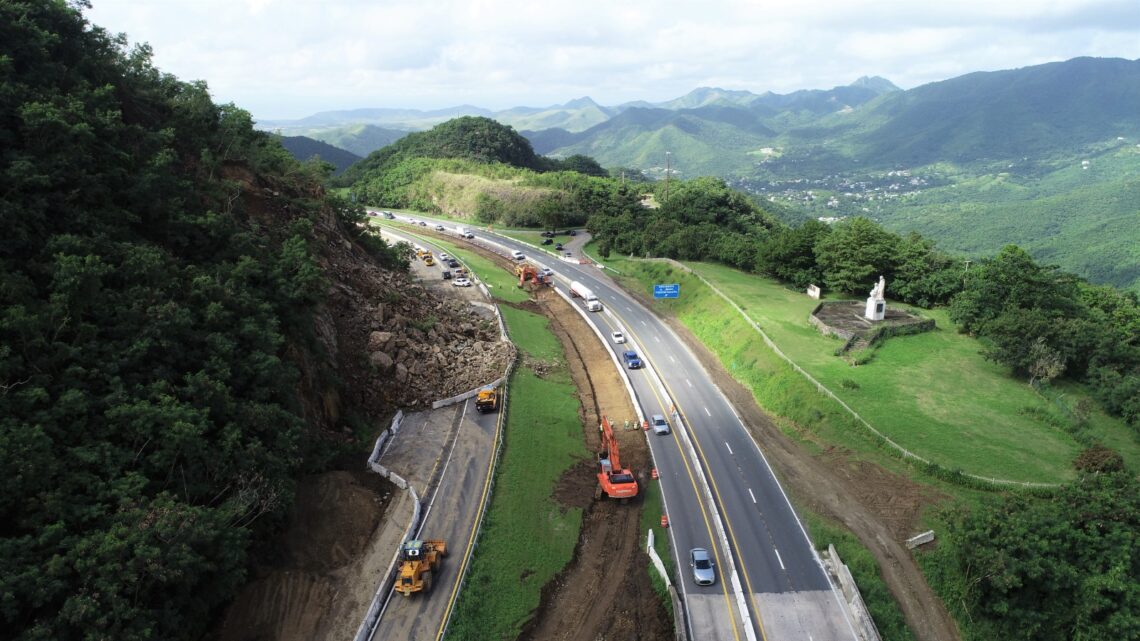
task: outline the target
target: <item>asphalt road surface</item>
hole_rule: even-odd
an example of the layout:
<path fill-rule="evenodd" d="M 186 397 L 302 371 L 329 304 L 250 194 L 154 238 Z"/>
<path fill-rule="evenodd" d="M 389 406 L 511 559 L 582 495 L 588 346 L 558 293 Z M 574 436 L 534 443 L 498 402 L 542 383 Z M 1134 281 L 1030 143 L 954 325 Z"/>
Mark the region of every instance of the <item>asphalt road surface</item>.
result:
<path fill-rule="evenodd" d="M 475 229 L 476 244 L 485 238 L 509 250 L 518 250 L 557 273 L 556 285 L 568 293 L 570 280 L 582 282 L 598 296 L 605 310 L 589 314 L 606 338 L 612 330 L 623 329 L 629 343 L 609 346 L 619 354 L 626 349 L 635 349 L 648 366 L 628 373 L 644 415 L 664 414 L 674 426 L 671 434 L 651 437 L 651 449 L 660 474 L 690 633 L 692 639 L 743 639 L 828 641 L 851 640 L 857 638 L 845 611 L 788 500 L 748 430 L 695 357 L 659 318 L 619 288 L 596 266 L 562 261 L 529 245 Z M 688 551 L 697 546 L 713 551 L 718 581 L 713 586 L 697 586 L 690 577 Z"/>

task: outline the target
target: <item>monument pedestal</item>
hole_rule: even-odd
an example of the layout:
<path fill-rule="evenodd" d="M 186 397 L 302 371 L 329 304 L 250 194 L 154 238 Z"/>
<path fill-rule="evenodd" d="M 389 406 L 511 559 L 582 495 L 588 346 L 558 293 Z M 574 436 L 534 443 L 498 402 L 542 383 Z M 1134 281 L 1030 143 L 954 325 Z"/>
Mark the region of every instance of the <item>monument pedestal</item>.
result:
<path fill-rule="evenodd" d="M 885 300 L 873 296 L 866 299 L 865 318 L 869 320 L 878 321 L 884 320 L 885 316 Z"/>

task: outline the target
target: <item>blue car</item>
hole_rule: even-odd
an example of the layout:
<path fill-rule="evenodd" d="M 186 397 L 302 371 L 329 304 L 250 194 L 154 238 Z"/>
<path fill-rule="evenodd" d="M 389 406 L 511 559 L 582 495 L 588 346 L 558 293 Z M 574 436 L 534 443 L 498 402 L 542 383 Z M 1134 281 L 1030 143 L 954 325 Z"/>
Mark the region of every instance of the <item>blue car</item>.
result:
<path fill-rule="evenodd" d="M 630 350 L 623 352 L 623 358 L 625 363 L 629 369 L 640 369 L 643 365 L 641 360 L 638 356 L 635 351 Z"/>

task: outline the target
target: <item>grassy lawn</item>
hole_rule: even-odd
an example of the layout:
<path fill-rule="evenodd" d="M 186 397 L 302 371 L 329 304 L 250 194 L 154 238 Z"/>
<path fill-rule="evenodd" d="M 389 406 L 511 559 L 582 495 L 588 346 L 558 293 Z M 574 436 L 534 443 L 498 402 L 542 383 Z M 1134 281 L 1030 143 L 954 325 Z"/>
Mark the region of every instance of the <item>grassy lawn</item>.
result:
<path fill-rule="evenodd" d="M 473 557 L 465 589 L 461 592 L 448 633 L 447 639 L 514 639 L 540 602 L 540 591 L 572 558 L 581 526 L 582 510 L 562 508 L 551 499 L 552 489 L 563 472 L 577 461 L 590 455 L 583 446 L 574 386 L 565 367 L 555 369 L 542 380 L 521 364 L 510 379 L 504 449 L 496 473 L 495 483 L 479 544 Z M 541 359 L 562 355 L 557 339 L 545 329 L 546 319 L 531 313 L 503 307 L 504 314 L 513 341 L 522 351 Z"/>
<path fill-rule="evenodd" d="M 719 265 L 693 264 L 693 268 L 736 301 L 785 353 L 879 429 L 901 445 L 945 467 L 983 476 L 1034 482 L 1061 482 L 1074 477 L 1070 463 L 1082 447 L 1064 430 L 1056 426 L 1060 415 L 1051 403 L 1035 393 L 1025 382 L 1009 377 L 1003 368 L 982 358 L 978 341 L 957 334 L 943 311 L 920 312 L 937 320 L 938 331 L 887 340 L 869 363 L 855 368 L 833 355 L 840 341 L 820 335 L 806 320 L 815 301 L 764 278 L 745 274 Z M 682 299 L 654 303 L 669 309 L 717 354 L 728 370 L 752 388 L 763 408 L 819 431 L 824 440 L 853 447 L 866 439 L 850 432 L 866 430 L 852 420 L 835 414 L 806 380 L 797 385 L 791 378 L 800 376 L 780 361 L 735 311 L 696 279 L 663 263 L 614 259 L 607 261 L 630 276 L 626 285 L 648 291 L 652 283 L 681 282 Z M 1140 468 L 1140 446 L 1120 422 L 1099 414 L 1090 421 L 1088 432 L 1118 450 L 1133 469 Z M 1069 398 L 1082 393 L 1074 387 Z"/>

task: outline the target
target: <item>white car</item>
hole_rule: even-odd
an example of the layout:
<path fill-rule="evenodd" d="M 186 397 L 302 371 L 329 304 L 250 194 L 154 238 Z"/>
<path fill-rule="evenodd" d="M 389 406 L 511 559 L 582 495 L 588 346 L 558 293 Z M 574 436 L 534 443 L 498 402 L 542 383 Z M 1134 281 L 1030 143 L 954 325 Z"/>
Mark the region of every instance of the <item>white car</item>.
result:
<path fill-rule="evenodd" d="M 670 433 L 670 428 L 669 424 L 662 414 L 653 414 L 650 422 L 655 434 L 662 435 L 666 435 Z"/>
<path fill-rule="evenodd" d="M 436 230 L 441 232 L 444 231 L 444 227 L 441 225 L 436 224 L 435 227 Z"/>
<path fill-rule="evenodd" d="M 626 341 L 625 334 L 620 330 L 611 332 L 612 340 L 617 344 L 624 344 Z"/>
<path fill-rule="evenodd" d="M 553 278 L 554 274 L 553 270 L 549 268 L 543 268 L 540 270 L 542 275 L 548 278 Z"/>
<path fill-rule="evenodd" d="M 449 254 L 445 253 L 440 253 L 439 257 L 441 261 L 447 261 L 451 258 Z"/>
<path fill-rule="evenodd" d="M 452 281 L 453 286 L 460 287 L 470 287 L 472 284 L 470 280 L 466 278 L 457 278 Z"/>
<path fill-rule="evenodd" d="M 510 253 L 515 260 L 522 260 L 526 258 L 523 252 L 518 250 L 514 250 Z"/>

